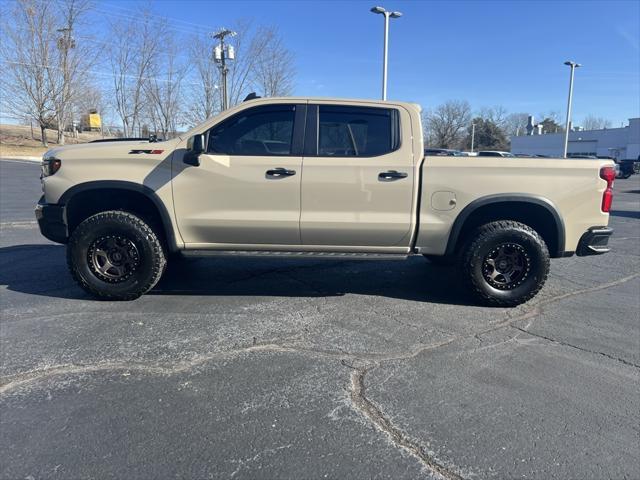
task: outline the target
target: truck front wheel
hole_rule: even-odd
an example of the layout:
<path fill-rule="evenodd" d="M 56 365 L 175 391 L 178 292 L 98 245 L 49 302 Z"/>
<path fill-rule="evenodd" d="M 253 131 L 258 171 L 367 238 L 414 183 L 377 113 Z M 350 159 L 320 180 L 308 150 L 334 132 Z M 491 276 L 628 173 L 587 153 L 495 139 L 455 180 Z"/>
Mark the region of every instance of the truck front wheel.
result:
<path fill-rule="evenodd" d="M 161 277 L 166 265 L 166 255 L 162 244 L 155 232 L 145 221 L 133 214 L 122 211 L 106 211 L 91 216 L 78 225 L 70 237 L 67 252 L 67 260 L 72 276 L 84 290 L 97 297 L 109 300 L 134 300 L 154 287 Z"/>
<path fill-rule="evenodd" d="M 546 281 L 549 270 L 549 254 L 546 244 L 536 231 L 524 224 L 513 221 L 496 221 L 483 225 L 477 229 L 466 244 L 460 257 L 462 274 L 471 291 L 480 302 L 488 306 L 512 307 L 528 301 L 538 293 Z"/>

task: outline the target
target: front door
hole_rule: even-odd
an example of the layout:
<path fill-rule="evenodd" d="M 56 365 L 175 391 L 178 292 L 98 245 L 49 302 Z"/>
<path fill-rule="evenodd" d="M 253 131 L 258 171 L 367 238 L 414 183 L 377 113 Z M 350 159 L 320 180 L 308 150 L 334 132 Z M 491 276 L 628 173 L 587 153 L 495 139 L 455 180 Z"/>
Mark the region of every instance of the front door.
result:
<path fill-rule="evenodd" d="M 200 157 L 200 166 L 185 165 L 180 159 L 174 159 L 173 166 L 174 171 L 173 184 L 175 211 L 179 230 L 185 243 L 194 248 L 215 244 L 252 245 L 300 245 L 299 219 L 300 213 L 300 192 L 302 157 L 302 130 L 297 126 L 304 123 L 305 106 L 290 104 L 275 104 L 246 109 L 212 127 L 206 134 L 207 150 Z"/>
<path fill-rule="evenodd" d="M 401 121 L 407 125 L 410 120 L 406 111 L 398 108 L 388 108 L 322 104 L 308 106 L 307 131 L 303 164 L 300 234 L 304 245 L 382 247 L 408 246 L 410 242 L 414 183 L 414 159 L 411 138 L 401 138 L 401 133 L 411 129 L 401 129 Z"/>

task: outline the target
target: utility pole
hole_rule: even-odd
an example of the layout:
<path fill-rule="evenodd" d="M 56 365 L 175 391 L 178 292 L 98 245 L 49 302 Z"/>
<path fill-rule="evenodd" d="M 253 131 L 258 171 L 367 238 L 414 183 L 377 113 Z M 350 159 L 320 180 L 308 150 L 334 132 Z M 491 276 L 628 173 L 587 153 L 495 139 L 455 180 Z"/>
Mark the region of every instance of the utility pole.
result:
<path fill-rule="evenodd" d="M 474 150 L 475 132 L 475 123 L 472 123 L 472 127 L 471 144 L 471 151 L 473 154 Z"/>
<path fill-rule="evenodd" d="M 569 133 L 571 128 L 571 117 L 572 99 L 573 93 L 574 75 L 575 69 L 582 66 L 582 65 L 572 61 L 567 61 L 563 63 L 570 67 L 570 78 L 568 100 L 567 106 L 566 123 L 564 139 L 563 146 L 563 158 L 567 158 Z"/>
<path fill-rule="evenodd" d="M 64 27 L 56 30 L 63 35 L 58 40 L 57 45 L 61 55 L 62 80 L 62 84 L 60 88 L 60 96 L 58 99 L 58 144 L 62 145 L 64 144 L 65 112 L 70 95 L 70 83 L 68 61 L 69 50 L 75 47 L 75 41 L 71 36 L 72 29 L 69 27 Z"/>
<path fill-rule="evenodd" d="M 383 59 L 382 93 L 382 100 L 387 100 L 387 82 L 388 60 L 388 46 L 389 24 L 389 18 L 398 18 L 402 16 L 402 12 L 395 11 L 391 12 L 385 10 L 383 7 L 378 6 L 371 8 L 371 12 L 384 15 L 384 36 Z"/>
<path fill-rule="evenodd" d="M 222 28 L 217 32 L 212 34 L 213 38 L 219 40 L 219 44 L 214 47 L 214 61 L 217 63 L 221 73 L 222 83 L 222 109 L 227 110 L 229 99 L 227 85 L 227 75 L 229 70 L 225 61 L 235 59 L 235 51 L 232 45 L 225 45 L 224 40 L 226 36 L 234 37 L 237 33 L 226 28 Z"/>

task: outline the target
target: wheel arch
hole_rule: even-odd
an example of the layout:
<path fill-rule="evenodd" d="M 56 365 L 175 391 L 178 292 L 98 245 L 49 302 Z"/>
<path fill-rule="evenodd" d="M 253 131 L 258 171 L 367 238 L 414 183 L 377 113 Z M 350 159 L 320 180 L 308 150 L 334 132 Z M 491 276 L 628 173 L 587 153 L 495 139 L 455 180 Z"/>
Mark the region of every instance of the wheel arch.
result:
<path fill-rule="evenodd" d="M 458 251 L 468 234 L 482 224 L 498 220 L 510 220 L 519 221 L 529 226 L 538 232 L 546 242 L 552 257 L 557 258 L 565 255 L 565 227 L 564 222 L 555 204 L 545 197 L 520 194 L 497 194 L 479 198 L 466 205 L 455 220 L 448 239 L 445 255 L 451 255 Z"/>
<path fill-rule="evenodd" d="M 159 228 L 168 249 L 172 252 L 178 251 L 178 246 L 170 215 L 164 203 L 150 187 L 132 182 L 109 180 L 87 182 L 75 185 L 63 193 L 58 202 L 60 205 L 64 205 L 64 214 L 69 236 L 81 221 L 96 213 L 112 209 L 120 209 L 141 215 L 153 223 Z"/>

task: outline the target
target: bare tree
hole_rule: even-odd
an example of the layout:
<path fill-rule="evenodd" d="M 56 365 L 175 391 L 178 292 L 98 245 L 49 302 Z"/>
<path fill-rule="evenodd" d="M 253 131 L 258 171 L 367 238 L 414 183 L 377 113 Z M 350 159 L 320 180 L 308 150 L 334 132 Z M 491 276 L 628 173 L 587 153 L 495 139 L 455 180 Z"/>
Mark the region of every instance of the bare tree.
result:
<path fill-rule="evenodd" d="M 610 128 L 612 124 L 611 121 L 601 117 L 597 117 L 591 114 L 583 119 L 582 126 L 584 130 L 594 130 Z"/>
<path fill-rule="evenodd" d="M 228 79 L 229 103 L 230 107 L 237 104 L 249 93 L 251 88 L 257 88 L 267 96 L 289 94 L 292 89 L 294 71 L 292 54 L 286 48 L 277 30 L 273 27 L 259 27 L 253 30 L 251 22 L 241 21 L 236 25 L 237 36 L 233 39 L 237 58 L 230 64 Z"/>
<path fill-rule="evenodd" d="M 195 125 L 215 115 L 221 109 L 221 99 L 219 90 L 220 80 L 220 73 L 213 57 L 213 49 L 214 45 L 212 39 L 202 35 L 194 35 L 190 42 L 190 59 L 193 69 L 193 81 L 188 84 L 188 90 L 185 94 L 189 100 L 188 107 L 184 112 L 186 122 L 191 125 Z"/>
<path fill-rule="evenodd" d="M 464 133 L 471 121 L 471 107 L 467 101 L 451 100 L 436 107 L 435 109 L 425 112 L 424 116 L 425 136 L 428 138 L 429 146 L 441 148 L 457 148 L 462 145 L 464 138 Z"/>
<path fill-rule="evenodd" d="M 124 137 L 131 136 L 140 126 L 140 118 L 144 105 L 145 83 L 153 70 L 153 64 L 160 49 L 159 35 L 163 32 L 163 25 L 158 23 L 148 12 L 144 11 L 133 21 L 111 23 L 111 33 L 113 44 L 109 52 L 109 61 L 113 78 L 113 106 L 122 123 Z"/>
<path fill-rule="evenodd" d="M 181 111 L 182 99 L 182 85 L 187 69 L 186 65 L 180 62 L 178 58 L 178 49 L 171 37 L 166 36 L 162 38 L 163 50 L 162 60 L 157 62 L 150 71 L 150 75 L 145 83 L 146 109 L 148 113 L 156 134 L 160 134 L 163 139 L 168 138 L 176 133 Z"/>
<path fill-rule="evenodd" d="M 51 71 L 50 79 L 54 93 L 54 101 L 56 114 L 57 132 L 57 144 L 64 144 L 64 130 L 69 123 L 72 112 L 72 105 L 75 99 L 87 86 L 87 71 L 95 61 L 96 53 L 87 42 L 77 43 L 73 36 L 73 32 L 84 15 L 89 11 L 90 5 L 88 0 L 62 0 L 58 4 L 60 8 L 60 21 L 61 27 L 56 30 L 59 34 L 56 44 L 59 53 L 56 68 Z"/>
<path fill-rule="evenodd" d="M 508 115 L 507 115 L 503 125 L 503 129 L 506 135 L 511 136 L 523 135 L 526 134 L 526 127 L 528 123 L 528 119 L 529 115 L 526 113 L 513 113 Z"/>
<path fill-rule="evenodd" d="M 277 29 L 273 27 L 267 27 L 258 30 L 256 35 L 264 45 L 262 52 L 257 59 L 253 75 L 253 86 L 262 96 L 269 97 L 290 95 L 293 90 L 293 82 L 295 74 L 294 60 L 292 52 L 287 49 Z"/>
<path fill-rule="evenodd" d="M 548 120 L 550 124 L 551 123 L 560 125 L 563 121 L 561 117 L 561 113 L 557 110 L 550 110 L 545 113 L 544 112 L 539 114 L 538 117 L 541 121 Z"/>
<path fill-rule="evenodd" d="M 500 128 L 505 128 L 508 116 L 508 113 L 506 108 L 500 105 L 496 106 L 490 107 L 482 107 L 478 112 L 477 117 L 487 120 L 491 122 Z"/>
<path fill-rule="evenodd" d="M 52 3 L 33 0 L 17 0 L 10 21 L 3 28 L 6 40 L 0 43 L 0 50 L 3 61 L 7 66 L 2 76 L 2 106 L 16 115 L 32 118 L 37 122 L 40 128 L 43 147 L 47 146 L 46 129 L 50 124 L 55 112 L 55 90 L 51 80 L 52 69 L 55 68 L 53 54 L 55 47 L 54 39 L 56 34 L 55 19 Z"/>
<path fill-rule="evenodd" d="M 235 48 L 236 58 L 229 66 L 229 72 L 227 76 L 229 101 L 229 106 L 235 105 L 241 102 L 251 85 L 253 73 L 259 57 L 262 53 L 265 47 L 264 41 L 257 35 L 252 35 L 252 26 L 251 22 L 245 21 L 239 21 L 234 29 L 237 33 L 233 43 Z"/>
<path fill-rule="evenodd" d="M 227 63 L 229 70 L 227 78 L 230 107 L 237 104 L 251 91 L 255 91 L 264 96 L 284 96 L 292 94 L 295 71 L 293 54 L 287 49 L 276 27 L 253 27 L 251 22 L 241 21 L 234 26 L 236 35 L 231 42 L 235 50 L 235 60 Z M 186 122 L 194 125 L 219 112 L 222 104 L 221 74 L 213 58 L 213 49 L 217 43 L 209 36 L 197 35 L 192 38 L 190 51 L 193 71 L 189 81 L 185 81 L 185 94 L 189 100 L 189 108 L 184 113 Z"/>

